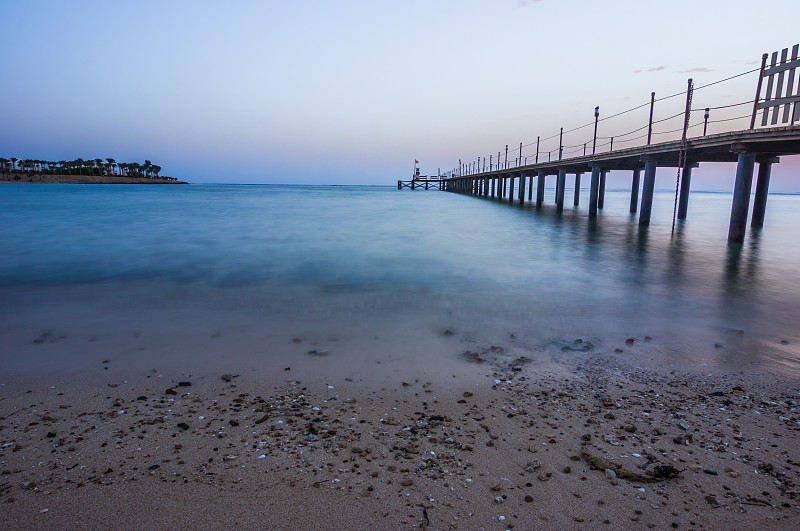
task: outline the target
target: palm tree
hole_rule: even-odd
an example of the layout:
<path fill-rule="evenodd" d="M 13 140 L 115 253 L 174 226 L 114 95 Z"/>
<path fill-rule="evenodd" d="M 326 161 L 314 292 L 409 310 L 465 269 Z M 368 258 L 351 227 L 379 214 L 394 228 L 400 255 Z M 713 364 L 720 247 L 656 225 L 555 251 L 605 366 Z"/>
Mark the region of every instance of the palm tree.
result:
<path fill-rule="evenodd" d="M 153 165 L 152 168 L 152 170 L 154 174 L 156 179 L 159 179 L 159 174 L 162 168 L 161 167 L 157 165 Z"/>
<path fill-rule="evenodd" d="M 111 158 L 106 158 L 110 172 L 110 174 L 117 174 L 114 170 L 114 165 L 115 167 L 116 163 L 115 159 Z"/>

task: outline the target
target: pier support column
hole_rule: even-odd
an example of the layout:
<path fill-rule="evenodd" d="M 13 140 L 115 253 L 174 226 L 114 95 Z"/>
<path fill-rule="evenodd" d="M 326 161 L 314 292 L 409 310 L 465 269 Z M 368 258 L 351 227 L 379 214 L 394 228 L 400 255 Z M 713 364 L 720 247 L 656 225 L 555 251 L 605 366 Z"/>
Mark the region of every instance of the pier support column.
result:
<path fill-rule="evenodd" d="M 607 171 L 601 171 L 600 176 L 598 196 L 597 207 L 601 210 L 604 206 L 604 196 L 606 185 L 606 179 Z"/>
<path fill-rule="evenodd" d="M 515 178 L 516 177 L 512 176 L 509 179 L 509 191 L 508 195 L 509 203 L 513 205 L 514 197 L 514 184 Z"/>
<path fill-rule="evenodd" d="M 563 211 L 565 191 L 566 174 L 566 170 L 559 170 L 558 174 L 556 194 L 557 212 L 561 212 Z"/>
<path fill-rule="evenodd" d="M 575 206 L 579 206 L 580 185 L 581 177 L 582 173 L 576 173 L 575 178 L 574 201 L 573 205 Z"/>
<path fill-rule="evenodd" d="M 528 201 L 532 201 L 533 190 L 533 186 L 534 176 L 531 174 L 529 177 L 529 184 Z"/>
<path fill-rule="evenodd" d="M 749 203 L 752 185 L 752 181 L 755 159 L 755 154 L 749 153 L 739 153 L 738 160 L 736 177 L 729 229 L 728 241 L 740 243 L 743 242 L 746 230 Z"/>
<path fill-rule="evenodd" d="M 544 171 L 539 170 L 537 176 L 537 193 L 536 206 L 538 207 L 542 205 L 544 200 L 545 180 L 545 175 Z"/>
<path fill-rule="evenodd" d="M 484 180 L 484 189 L 483 193 L 484 197 L 488 197 L 489 193 L 489 177 L 485 177 Z"/>
<path fill-rule="evenodd" d="M 772 163 L 778 162 L 779 159 L 773 158 L 774 159 L 763 160 L 759 162 L 759 167 L 757 179 L 753 210 L 753 215 L 751 225 L 752 228 L 759 228 L 763 227 L 771 170 Z"/>
<path fill-rule="evenodd" d="M 600 171 L 599 167 L 593 167 L 592 171 L 590 188 L 589 211 L 589 217 L 597 217 L 597 205 L 599 189 Z"/>
<path fill-rule="evenodd" d="M 526 177 L 525 174 L 521 174 L 520 176 L 519 191 L 519 201 L 520 205 L 523 205 L 525 200 L 526 181 Z"/>
<path fill-rule="evenodd" d="M 640 179 L 641 170 L 638 169 L 633 171 L 632 188 L 631 192 L 630 209 L 630 213 L 636 213 L 638 206 L 638 199 Z"/>
<path fill-rule="evenodd" d="M 687 165 L 687 166 L 683 168 L 680 185 L 680 189 L 679 202 L 677 214 L 677 219 L 685 219 L 687 215 L 689 194 L 691 177 L 692 167 Z"/>
<path fill-rule="evenodd" d="M 639 225 L 649 226 L 650 222 L 652 205 L 656 172 L 656 161 L 647 161 L 645 167 L 645 171 L 642 195 L 641 210 L 639 220 Z"/>
<path fill-rule="evenodd" d="M 490 181 L 491 181 L 490 186 L 491 189 L 490 194 L 491 198 L 494 198 L 495 196 L 495 183 L 496 179 L 495 178 L 491 178 Z"/>

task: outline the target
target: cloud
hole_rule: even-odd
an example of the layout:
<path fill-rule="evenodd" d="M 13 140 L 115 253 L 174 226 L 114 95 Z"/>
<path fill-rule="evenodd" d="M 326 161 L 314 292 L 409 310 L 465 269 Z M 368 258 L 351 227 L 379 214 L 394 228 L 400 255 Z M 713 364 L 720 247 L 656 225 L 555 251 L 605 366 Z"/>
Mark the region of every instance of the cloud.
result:
<path fill-rule="evenodd" d="M 653 72 L 662 71 L 666 69 L 666 67 L 662 65 L 657 67 L 647 69 L 647 72 Z M 637 73 L 635 74 L 641 73 L 645 70 L 641 69 L 638 69 L 633 71 L 633 73 Z"/>
<path fill-rule="evenodd" d="M 711 69 L 707 67 L 694 67 L 696 68 L 687 69 L 689 70 L 680 71 L 680 73 L 701 72 L 712 72 L 712 69 Z"/>

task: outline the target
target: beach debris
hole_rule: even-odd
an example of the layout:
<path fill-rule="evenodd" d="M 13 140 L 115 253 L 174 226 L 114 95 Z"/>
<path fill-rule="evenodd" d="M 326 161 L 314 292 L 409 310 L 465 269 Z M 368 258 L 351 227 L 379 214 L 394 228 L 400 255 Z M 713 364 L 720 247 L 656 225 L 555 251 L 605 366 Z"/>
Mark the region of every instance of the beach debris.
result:
<path fill-rule="evenodd" d="M 619 464 L 607 459 L 593 455 L 583 449 L 580 454 L 593 470 L 604 470 L 608 478 L 608 471 L 614 472 L 618 478 L 623 479 L 640 482 L 656 482 L 678 476 L 659 477 L 642 475 L 625 469 Z"/>
<path fill-rule="evenodd" d="M 324 357 L 328 355 L 330 351 L 324 350 L 310 350 L 306 353 L 309 355 L 317 357 Z"/>
<path fill-rule="evenodd" d="M 182 382 L 178 382 L 178 386 L 181 387 L 188 387 L 192 385 L 191 382 L 187 381 L 180 381 Z"/>
<path fill-rule="evenodd" d="M 463 359 L 469 362 L 478 363 L 483 363 L 487 361 L 477 352 L 471 351 L 465 351 L 460 355 Z"/>
<path fill-rule="evenodd" d="M 178 424 L 177 423 L 177 427 L 183 430 L 187 430 L 191 427 L 187 424 L 188 423 L 182 422 Z"/>
<path fill-rule="evenodd" d="M 628 337 L 630 338 L 626 339 L 625 344 L 628 346 L 632 346 L 635 342 L 635 338 L 633 337 Z"/>
<path fill-rule="evenodd" d="M 524 501 L 527 503 L 529 503 L 533 502 L 533 498 L 531 495 L 527 495 L 524 497 Z"/>
<path fill-rule="evenodd" d="M 165 394 L 170 395 L 176 395 L 178 394 L 178 392 L 171 388 L 167 388 L 169 389 L 166 389 Z"/>
<path fill-rule="evenodd" d="M 224 374 L 220 377 L 222 381 L 228 382 L 233 381 L 231 380 L 235 377 L 232 375 L 227 373 L 225 374 Z"/>

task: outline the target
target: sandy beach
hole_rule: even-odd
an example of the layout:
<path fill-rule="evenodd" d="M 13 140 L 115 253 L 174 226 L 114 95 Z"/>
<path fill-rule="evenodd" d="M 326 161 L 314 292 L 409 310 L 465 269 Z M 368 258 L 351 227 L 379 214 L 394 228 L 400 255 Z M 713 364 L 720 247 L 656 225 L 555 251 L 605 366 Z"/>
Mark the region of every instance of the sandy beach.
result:
<path fill-rule="evenodd" d="M 584 340 L 567 341 L 547 360 L 515 355 L 515 339 L 479 346 L 448 329 L 440 333 L 454 350 L 453 371 L 424 379 L 371 380 L 363 370 L 339 366 L 336 346 L 302 337 L 285 337 L 280 348 L 289 349 L 297 362 L 280 369 L 208 373 L 199 366 L 165 371 L 150 357 L 120 366 L 114 354 L 85 362 L 93 366 L 78 378 L 48 368 L 4 382 L 0 389 L 0 452 L 2 493 L 0 518 L 5 529 L 149 528 L 400 529 L 765 529 L 797 529 L 799 516 L 800 451 L 797 383 L 768 375 L 645 366 L 643 352 L 658 350 L 658 338 L 621 336 L 616 347 L 600 349 Z M 55 350 L 64 339 L 55 333 L 29 337 L 30 347 Z"/>

